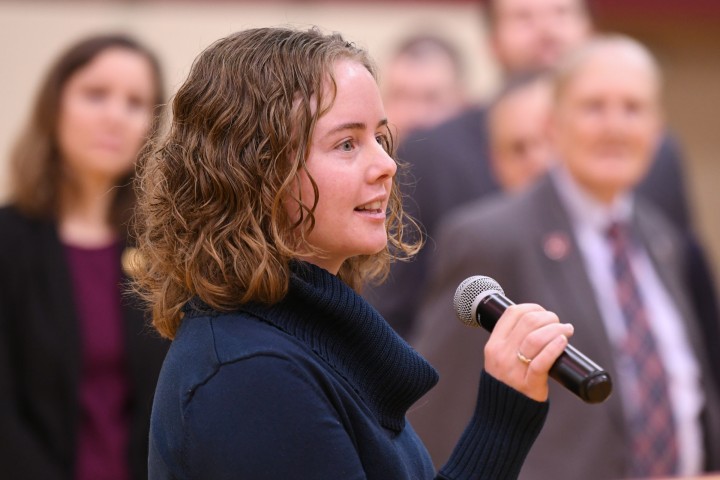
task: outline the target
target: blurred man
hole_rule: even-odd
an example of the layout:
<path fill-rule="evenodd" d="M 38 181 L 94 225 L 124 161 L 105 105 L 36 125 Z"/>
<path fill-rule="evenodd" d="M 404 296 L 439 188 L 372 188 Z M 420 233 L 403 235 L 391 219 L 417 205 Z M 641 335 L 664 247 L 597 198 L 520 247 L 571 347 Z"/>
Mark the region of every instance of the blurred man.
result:
<path fill-rule="evenodd" d="M 410 197 L 406 205 L 407 211 L 423 225 L 428 238 L 426 246 L 412 262 L 394 264 L 386 284 L 366 291 L 366 296 L 397 331 L 411 341 L 414 321 L 427 272 L 427 260 L 436 252 L 435 241 L 437 221 L 452 208 L 498 190 L 498 184 L 491 171 L 487 126 L 487 111 L 485 107 L 474 107 L 429 131 L 418 132 L 404 139 L 398 150 L 398 157 L 412 166 L 405 193 Z M 506 79 L 555 65 L 561 57 L 588 40 L 593 30 L 585 0 L 484 0 L 484 5 L 490 44 Z M 682 228 L 689 229 L 689 218 L 678 146 L 665 134 L 660 144 L 648 177 L 639 185 L 639 191 L 655 202 Z M 699 283 L 708 283 L 705 276 Z M 702 303 L 715 303 L 713 299 Z"/>
<path fill-rule="evenodd" d="M 710 380 L 712 370 L 683 277 L 686 248 L 677 229 L 654 205 L 631 193 L 649 169 L 661 130 L 659 70 L 647 49 L 624 36 L 598 38 L 571 56 L 561 67 L 555 81 L 555 102 L 550 114 L 549 133 L 559 159 L 559 167 L 520 195 L 489 198 L 460 208 L 443 223 L 436 256 L 431 265 L 430 284 L 420 314 L 417 349 L 440 371 L 440 384 L 411 411 L 411 421 L 437 463 L 442 463 L 470 414 L 475 397 L 473 384 L 482 370 L 484 333 L 466 328 L 453 318 L 452 297 L 461 280 L 479 273 L 495 278 L 510 298 L 518 302 L 537 302 L 576 326 L 572 344 L 610 372 L 614 382 L 614 394 L 603 404 L 587 405 L 553 381 L 550 394 L 551 410 L 543 430 L 519 477 L 526 480 L 590 480 L 694 475 L 720 466 L 720 406 L 716 384 Z M 517 359 L 532 368 L 534 345 L 522 345 Z"/>
<path fill-rule="evenodd" d="M 396 127 L 400 141 L 413 130 L 430 128 L 458 114 L 466 105 L 466 95 L 463 83 L 463 70 L 460 55 L 456 48 L 442 38 L 429 35 L 421 35 L 411 37 L 402 42 L 392 55 L 382 71 L 381 82 L 384 103 L 390 123 Z"/>
<path fill-rule="evenodd" d="M 488 118 L 491 170 L 502 191 L 516 192 L 525 188 L 546 172 L 554 160 L 547 133 L 547 121 L 552 101 L 551 82 L 549 74 L 537 74 L 524 77 L 509 83 L 490 105 Z"/>
<path fill-rule="evenodd" d="M 521 73 L 541 70 L 553 67 L 566 53 L 586 40 L 591 32 L 591 20 L 585 2 L 576 0 L 488 0 L 484 2 L 486 23 L 489 34 L 490 45 L 494 52 L 497 60 L 506 76 L 513 76 Z"/>

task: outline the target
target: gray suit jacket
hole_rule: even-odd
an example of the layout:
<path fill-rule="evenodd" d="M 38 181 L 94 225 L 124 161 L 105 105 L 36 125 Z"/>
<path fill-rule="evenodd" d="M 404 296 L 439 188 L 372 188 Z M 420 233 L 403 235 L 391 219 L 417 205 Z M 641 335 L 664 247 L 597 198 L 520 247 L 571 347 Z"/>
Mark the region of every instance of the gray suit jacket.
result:
<path fill-rule="evenodd" d="M 443 463 L 461 433 L 475 402 L 475 386 L 483 364 L 483 348 L 488 333 L 465 327 L 456 318 L 451 304 L 454 291 L 462 280 L 472 275 L 489 275 L 498 281 L 509 298 L 518 303 L 532 302 L 540 304 L 575 326 L 572 344 L 616 377 L 611 348 L 584 263 L 573 235 L 569 219 L 548 176 L 527 191 L 515 197 L 502 196 L 467 205 L 454 212 L 439 229 L 437 248 L 431 267 L 429 288 L 420 311 L 416 347 L 440 372 L 440 383 L 410 411 L 410 419 L 437 464 Z M 603 404 L 588 405 L 551 380 L 550 391 L 550 413 L 544 428 L 527 459 L 520 478 L 528 480 L 566 479 L 571 480 L 615 479 L 624 477 L 628 445 L 620 396 L 617 391 Z M 654 208 L 638 199 L 634 217 L 635 225 L 659 274 L 686 321 L 687 330 L 706 379 L 710 369 L 697 323 L 690 307 L 682 275 L 682 249 L 674 229 Z M 714 383 L 706 381 L 705 390 L 709 407 L 704 423 L 708 445 L 706 453 L 711 468 L 720 468 L 720 402 Z"/>

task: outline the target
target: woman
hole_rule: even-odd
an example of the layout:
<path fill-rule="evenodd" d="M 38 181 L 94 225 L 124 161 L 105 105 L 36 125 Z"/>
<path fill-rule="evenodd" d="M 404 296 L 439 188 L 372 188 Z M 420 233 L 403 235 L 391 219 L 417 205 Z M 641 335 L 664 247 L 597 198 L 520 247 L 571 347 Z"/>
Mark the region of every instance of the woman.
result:
<path fill-rule="evenodd" d="M 127 224 L 134 202 L 132 179 L 137 153 L 154 127 L 154 114 L 163 97 L 159 66 L 154 54 L 134 40 L 121 34 L 86 38 L 68 49 L 51 68 L 40 89 L 30 121 L 18 141 L 11 158 L 11 205 L 0 209 L 0 335 L 0 438 L 4 439 L 0 455 L 0 477 L 18 479 L 138 479 L 147 477 L 147 436 L 152 395 L 167 344 L 148 331 L 138 304 L 122 294 L 126 278 L 121 266 L 121 256 L 126 244 Z"/>
<path fill-rule="evenodd" d="M 173 103 L 174 116 L 169 134 L 142 158 L 137 236 L 143 260 L 138 280 L 153 308 L 154 325 L 165 336 L 174 339 L 159 379 L 151 421 L 149 472 L 152 479 L 296 478 L 349 479 L 420 479 L 435 475 L 426 451 L 404 417 L 408 408 L 437 382 L 437 375 L 352 288 L 383 274 L 391 258 L 411 253 L 417 248 L 402 241 L 403 214 L 395 175 L 397 166 L 389 154 L 392 144 L 373 69 L 366 53 L 335 35 L 279 29 L 257 29 L 237 33 L 215 43 L 199 56 Z M 439 475 L 449 478 L 513 478 L 546 415 L 547 371 L 566 344 L 573 328 L 535 305 L 509 309 L 487 345 L 488 367 L 480 382 L 481 403 L 452 459 Z M 533 358 L 528 364 L 518 361 L 517 350 Z"/>

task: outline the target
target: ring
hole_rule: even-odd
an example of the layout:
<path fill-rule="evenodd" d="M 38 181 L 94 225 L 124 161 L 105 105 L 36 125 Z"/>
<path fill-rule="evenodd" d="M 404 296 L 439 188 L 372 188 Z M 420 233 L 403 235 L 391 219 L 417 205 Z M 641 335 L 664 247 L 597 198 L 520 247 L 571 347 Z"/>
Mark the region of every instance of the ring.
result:
<path fill-rule="evenodd" d="M 517 358 L 522 362 L 527 365 L 528 365 L 532 362 L 532 358 L 529 358 L 527 357 L 518 350 L 517 353 Z"/>

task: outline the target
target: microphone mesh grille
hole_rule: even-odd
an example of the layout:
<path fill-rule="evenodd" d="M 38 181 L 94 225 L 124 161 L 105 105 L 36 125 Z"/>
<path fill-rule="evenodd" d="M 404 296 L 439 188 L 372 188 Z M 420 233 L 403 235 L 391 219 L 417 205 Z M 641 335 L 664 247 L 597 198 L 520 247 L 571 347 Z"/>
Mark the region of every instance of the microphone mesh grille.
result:
<path fill-rule="evenodd" d="M 476 312 L 473 311 L 473 306 L 478 296 L 487 291 L 493 291 L 505 295 L 498 282 L 490 277 L 478 275 L 466 278 L 457 288 L 454 296 L 453 303 L 456 314 L 459 320 L 468 326 L 475 327 L 479 326 L 476 319 Z"/>

